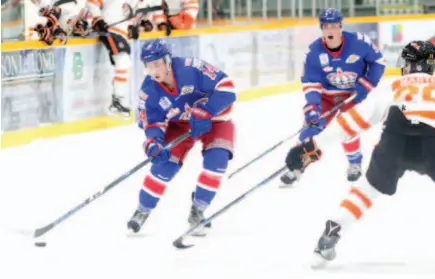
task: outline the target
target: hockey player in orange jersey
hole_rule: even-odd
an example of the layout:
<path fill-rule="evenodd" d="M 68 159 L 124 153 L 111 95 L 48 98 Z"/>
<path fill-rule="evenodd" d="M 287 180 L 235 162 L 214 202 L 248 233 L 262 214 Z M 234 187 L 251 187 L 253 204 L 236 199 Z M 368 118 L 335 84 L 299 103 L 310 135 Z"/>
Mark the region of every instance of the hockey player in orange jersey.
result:
<path fill-rule="evenodd" d="M 87 8 L 92 18 L 92 29 L 99 34 L 99 39 L 108 50 L 110 60 L 115 69 L 115 73 L 112 79 L 113 88 L 112 97 L 112 102 L 109 108 L 110 112 L 126 117 L 130 117 L 131 110 L 131 106 L 129 98 L 129 78 L 131 65 L 129 27 L 133 22 L 130 20 L 119 22 L 126 18 L 126 9 L 131 10 L 137 6 L 136 0 L 118 1 L 120 0 L 87 0 Z M 116 23 L 115 25 L 109 25 Z"/>
<path fill-rule="evenodd" d="M 170 25 L 170 28 L 180 30 L 185 30 L 192 29 L 196 27 L 196 21 L 198 13 L 199 7 L 197 0 L 169 0 L 165 1 L 159 0 L 144 0 L 139 2 L 139 6 L 140 8 L 156 6 L 161 5 L 167 9 L 168 16 L 165 15 L 164 11 L 156 11 L 148 13 L 143 19 L 142 26 L 146 26 L 145 31 L 161 30 L 160 31 L 167 29 L 167 21 Z"/>
<path fill-rule="evenodd" d="M 415 171 L 420 174 L 429 176 L 435 182 L 435 79 L 433 75 L 435 68 L 435 46 L 429 42 L 421 41 L 413 41 L 404 47 L 399 59 L 403 77 L 394 82 L 387 88 L 376 89 L 364 103 L 359 104 L 347 112 L 340 114 L 335 123 L 339 128 L 340 134 L 334 132 L 333 136 L 353 136 L 369 129 L 374 125 L 381 122 L 386 118 L 380 141 L 374 148 L 368 169 L 364 177 L 359 181 L 353 184 L 348 195 L 341 203 L 339 208 L 333 218 L 327 221 L 323 234 L 319 239 L 315 252 L 316 258 L 315 267 L 332 260 L 336 257 L 335 248 L 342 234 L 354 223 L 362 217 L 365 211 L 371 207 L 374 201 L 382 195 L 395 195 L 398 181 L 406 171 Z M 322 146 L 322 142 L 331 140 L 330 135 L 322 134 L 291 149 L 286 159 L 289 168 L 299 169 L 305 164 L 309 164 L 319 158 L 321 152 L 317 145 Z"/>

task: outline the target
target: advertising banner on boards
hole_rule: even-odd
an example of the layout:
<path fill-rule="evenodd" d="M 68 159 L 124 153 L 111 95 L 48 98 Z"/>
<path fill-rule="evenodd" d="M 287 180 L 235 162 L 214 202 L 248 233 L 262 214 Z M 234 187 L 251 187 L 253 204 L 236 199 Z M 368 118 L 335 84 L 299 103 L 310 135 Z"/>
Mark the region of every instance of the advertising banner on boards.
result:
<path fill-rule="evenodd" d="M 199 37 L 199 50 L 200 58 L 202 59 L 223 71 L 234 81 L 236 90 L 246 89 L 251 87 L 253 83 L 256 74 L 253 70 L 255 67 L 256 57 L 254 47 L 254 32 L 241 32 L 239 33 L 211 34 L 203 35 Z"/>
<path fill-rule="evenodd" d="M 110 63 L 108 52 L 101 43 L 98 45 L 83 45 L 71 46 L 67 48 L 64 66 L 63 91 L 63 122 L 78 120 L 103 115 L 107 113 L 107 109 L 110 104 L 110 100 L 112 92 L 111 80 L 114 70 Z"/>
<path fill-rule="evenodd" d="M 37 127 L 43 124 L 49 124 L 56 123 L 61 121 L 61 108 L 60 99 L 62 92 L 62 87 L 63 59 L 65 55 L 65 48 L 57 48 L 55 49 L 25 50 L 17 51 L 2 52 L 1 71 L 2 90 L 1 95 L 2 131 L 9 131 Z"/>
<path fill-rule="evenodd" d="M 431 40 L 435 35 L 435 29 L 430 27 L 435 25 L 435 20 L 429 19 L 419 21 L 415 20 L 397 21 L 388 21 L 379 23 L 380 25 L 380 50 L 383 52 L 384 56 L 387 60 L 387 66 L 395 67 L 398 58 L 404 46 L 412 40 Z"/>
<path fill-rule="evenodd" d="M 262 86 L 283 83 L 290 81 L 292 78 L 293 70 L 291 66 L 293 65 L 290 44 L 292 40 L 292 29 L 279 29 L 275 30 L 255 31 L 255 39 L 256 65 L 252 68 L 256 73 L 256 82 L 253 86 L 257 85 Z"/>

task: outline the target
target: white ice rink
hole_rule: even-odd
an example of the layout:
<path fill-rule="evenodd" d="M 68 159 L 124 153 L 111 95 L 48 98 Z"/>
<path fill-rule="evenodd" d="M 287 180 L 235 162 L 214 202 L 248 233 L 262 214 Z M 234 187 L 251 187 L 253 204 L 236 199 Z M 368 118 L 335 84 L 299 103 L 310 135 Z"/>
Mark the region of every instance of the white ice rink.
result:
<path fill-rule="evenodd" d="M 47 248 L 33 247 L 33 240 L 11 232 L 8 228 L 32 229 L 49 223 L 144 159 L 141 144 L 144 138 L 143 132 L 134 126 L 113 129 L 35 142 L 21 147 L 0 151 L 0 279 L 82 279 L 167 278 L 212 279 L 237 278 L 241 279 L 260 278 L 334 278 L 370 279 L 375 278 L 435 278 L 435 185 L 429 178 L 408 172 L 400 183 L 398 192 L 393 198 L 383 197 L 376 201 L 370 212 L 343 237 L 339 247 L 337 260 L 325 270 L 313 271 L 308 267 L 314 247 L 328 217 L 338 206 L 350 187 L 345 178 L 347 161 L 338 142 L 325 149 L 322 161 L 312 166 L 295 189 L 278 190 L 279 180 L 271 182 L 215 220 L 209 236 L 195 241 L 196 246 L 189 250 L 176 250 L 171 242 L 186 230 L 190 203 L 190 195 L 202 165 L 199 145 L 190 153 L 182 170 L 170 185 L 164 197 L 144 227 L 141 234 L 132 236 L 126 233 L 126 223 L 137 206 L 138 196 L 147 168 L 143 169 L 47 234 Z M 237 128 L 237 142 L 235 158 L 230 164 L 229 173 L 282 139 L 298 130 L 302 121 L 301 108 L 303 104 L 302 93 L 291 93 L 237 104 L 234 117 Z M 291 141 L 245 171 L 224 182 L 213 204 L 206 213 L 211 214 L 266 177 L 282 165 Z M 377 136 L 376 129 L 362 136 L 366 167 Z"/>

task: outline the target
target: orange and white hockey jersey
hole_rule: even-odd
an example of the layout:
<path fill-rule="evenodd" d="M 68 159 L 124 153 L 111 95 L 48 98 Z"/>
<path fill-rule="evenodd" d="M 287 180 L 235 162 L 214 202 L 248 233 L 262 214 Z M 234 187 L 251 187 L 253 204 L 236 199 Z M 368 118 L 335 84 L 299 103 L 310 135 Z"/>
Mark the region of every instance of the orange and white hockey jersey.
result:
<path fill-rule="evenodd" d="M 198 0 L 168 0 L 165 1 L 169 11 L 169 21 L 174 29 L 185 30 L 191 29 L 196 27 L 196 21 L 198 14 L 199 7 Z M 153 24 L 155 29 L 159 24 L 166 22 L 167 19 L 163 12 L 164 11 L 156 11 L 148 14 L 144 19 L 149 21 Z M 159 6 L 164 4 L 162 0 L 143 0 L 139 2 L 138 7 L 142 8 L 147 7 Z"/>
<path fill-rule="evenodd" d="M 87 0 L 87 9 L 90 14 L 92 18 L 102 17 L 107 24 L 110 25 L 123 20 L 129 16 L 126 12 L 127 9 L 125 5 L 129 5 L 133 10 L 136 8 L 138 0 L 122 0 L 124 1 L 116 0 Z M 109 31 L 120 35 L 127 39 L 128 39 L 128 26 L 133 23 L 133 19 L 114 25 L 109 27 Z"/>
<path fill-rule="evenodd" d="M 413 123 L 424 123 L 435 128 L 435 76 L 424 73 L 413 73 L 402 77 L 394 81 L 393 83 L 386 86 L 379 86 L 371 92 L 366 100 L 347 111 L 340 114 L 334 124 L 335 128 L 332 133 L 324 132 L 316 137 L 316 141 L 321 147 L 323 142 L 334 140 L 337 138 L 353 137 L 369 129 L 373 126 L 385 120 L 388 114 L 390 107 L 395 106 L 401 108 L 405 117 Z M 335 126 L 339 126 L 338 133 Z"/>

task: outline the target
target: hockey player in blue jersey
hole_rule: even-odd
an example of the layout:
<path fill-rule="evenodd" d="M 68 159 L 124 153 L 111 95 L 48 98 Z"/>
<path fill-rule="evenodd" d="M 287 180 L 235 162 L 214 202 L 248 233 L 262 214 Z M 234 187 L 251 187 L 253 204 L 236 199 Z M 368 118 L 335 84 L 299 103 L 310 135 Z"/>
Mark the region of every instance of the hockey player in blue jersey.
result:
<path fill-rule="evenodd" d="M 375 44 L 367 36 L 360 33 L 353 33 L 342 31 L 342 23 L 343 17 L 337 9 L 328 8 L 323 10 L 319 17 L 322 37 L 316 40 L 309 46 L 304 63 L 303 75 L 301 79 L 306 101 L 304 108 L 305 119 L 306 125 L 299 137 L 300 143 L 320 133 L 334 117 L 336 113 L 331 114 L 325 118 L 321 118 L 321 115 L 336 105 L 349 98 L 352 94 L 356 94 L 352 102 L 342 107 L 341 111 L 349 110 L 352 116 L 352 108 L 355 104 L 363 101 L 369 93 L 378 83 L 383 75 L 385 67 L 385 60 Z M 361 169 L 362 155 L 360 151 L 360 137 L 352 137 L 342 143 L 349 162 L 347 177 L 348 181 L 356 181 L 361 175 Z M 291 169 L 281 176 L 281 181 L 286 185 L 291 185 L 298 180 L 305 169 L 311 161 L 307 153 L 303 170 Z M 290 155 L 290 151 L 286 161 L 289 166 Z M 360 121 L 356 116 L 354 121 Z"/>
<path fill-rule="evenodd" d="M 195 226 L 204 219 L 203 212 L 212 201 L 219 187 L 233 153 L 233 147 L 235 132 L 235 128 L 230 116 L 232 106 L 236 99 L 234 84 L 225 73 L 200 59 L 172 57 L 171 53 L 162 39 L 145 42 L 140 56 L 149 73 L 145 78 L 141 86 L 139 110 L 140 118 L 139 126 L 144 129 L 146 140 L 143 146 L 146 155 L 152 157 L 152 164 L 150 172 L 145 178 L 139 194 L 139 205 L 133 216 L 126 226 L 134 232 L 138 232 L 164 193 L 168 184 L 175 176 L 181 168 L 184 158 L 197 141 L 202 142 L 203 167 L 198 178 L 188 221 L 191 226 Z M 190 130 L 191 136 L 170 150 L 162 149 L 165 145 Z"/>

